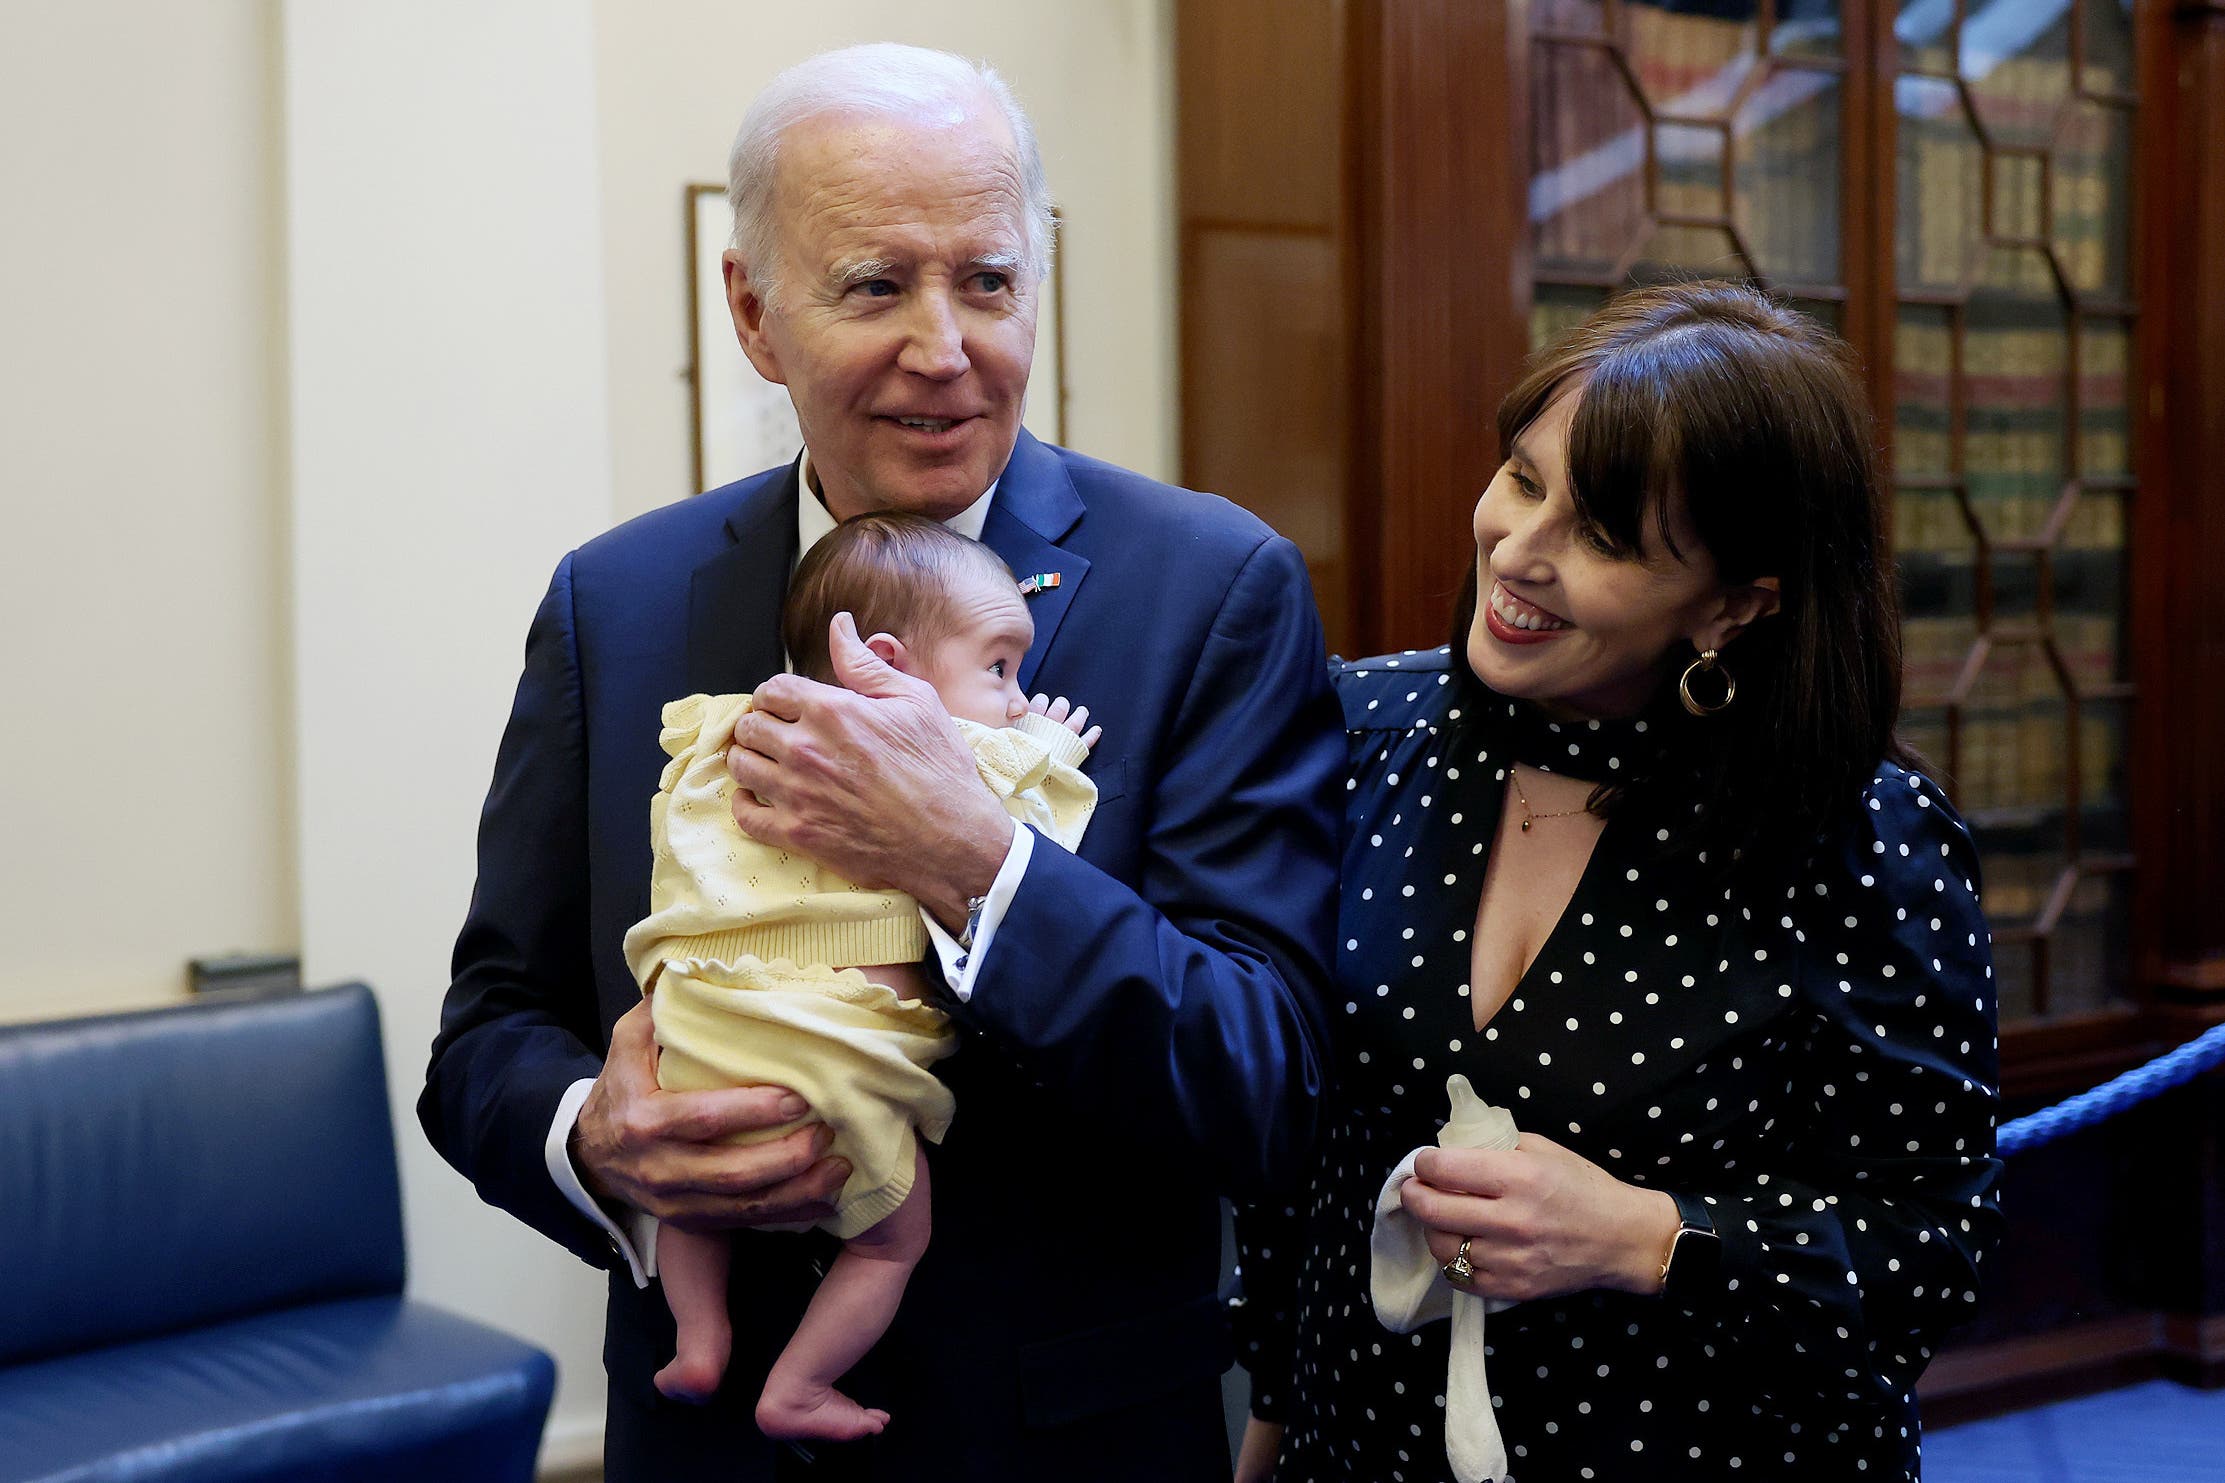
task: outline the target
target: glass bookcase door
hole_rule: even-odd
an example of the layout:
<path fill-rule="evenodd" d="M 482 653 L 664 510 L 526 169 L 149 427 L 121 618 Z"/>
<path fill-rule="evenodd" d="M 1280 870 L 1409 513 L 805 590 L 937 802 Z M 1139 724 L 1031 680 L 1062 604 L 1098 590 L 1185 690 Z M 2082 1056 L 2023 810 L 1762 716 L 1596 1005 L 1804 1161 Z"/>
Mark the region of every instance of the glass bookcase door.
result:
<path fill-rule="evenodd" d="M 1766 281 L 1837 323 L 1845 295 L 1841 212 L 1846 95 L 1838 4 L 1816 0 L 1711 0 L 1705 4 L 1550 1 L 1532 6 L 1532 344 L 1546 344 L 1622 285 L 1700 273 Z"/>
<path fill-rule="evenodd" d="M 1837 329 L 1854 317 L 1876 327 L 1881 429 L 1890 446 L 1907 649 L 1905 730 L 1965 811 L 1980 841 L 2007 1018 L 2072 1015 L 2125 994 L 2131 857 L 2124 776 L 2131 693 L 2124 650 L 2126 533 L 2135 492 L 2126 390 L 2139 318 L 2133 284 L 2133 47 L 2127 0 L 1720 0 L 1531 0 L 1530 342 L 1552 341 L 1620 286 L 1671 276 L 1728 276 L 1766 284 Z M 1856 131 L 1866 131 L 1880 179 L 1847 179 Z M 1872 247 L 1856 214 L 1891 218 L 1890 247 Z M 1854 107 L 1861 95 L 1891 100 L 1866 123 Z M 1890 44 L 1849 46 L 1888 27 Z M 1851 275 L 1858 253 L 1884 259 Z"/>
<path fill-rule="evenodd" d="M 2131 298 L 2132 134 L 2129 15 L 2121 0 L 1905 0 L 1896 11 L 1893 103 L 1896 138 L 1893 464 L 1907 640 L 1910 731 L 1951 790 L 1978 838 L 1996 939 L 2003 1018 L 2069 1015 L 2104 1007 L 2127 991 L 2130 860 L 2124 772 L 2130 695 L 2124 652 L 2126 530 L 2133 491 L 2124 388 L 2137 312 Z"/>

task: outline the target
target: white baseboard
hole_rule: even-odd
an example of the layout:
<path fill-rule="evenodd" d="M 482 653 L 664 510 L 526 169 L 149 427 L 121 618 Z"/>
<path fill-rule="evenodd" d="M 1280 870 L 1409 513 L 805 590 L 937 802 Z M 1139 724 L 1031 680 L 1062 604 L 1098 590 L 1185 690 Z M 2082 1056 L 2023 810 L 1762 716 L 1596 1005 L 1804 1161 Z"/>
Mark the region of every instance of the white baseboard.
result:
<path fill-rule="evenodd" d="M 603 1453 L 604 1417 L 597 1415 L 554 1418 L 544 1433 L 537 1469 L 540 1478 L 575 1477 L 592 1470 L 591 1476 L 598 1476 Z"/>

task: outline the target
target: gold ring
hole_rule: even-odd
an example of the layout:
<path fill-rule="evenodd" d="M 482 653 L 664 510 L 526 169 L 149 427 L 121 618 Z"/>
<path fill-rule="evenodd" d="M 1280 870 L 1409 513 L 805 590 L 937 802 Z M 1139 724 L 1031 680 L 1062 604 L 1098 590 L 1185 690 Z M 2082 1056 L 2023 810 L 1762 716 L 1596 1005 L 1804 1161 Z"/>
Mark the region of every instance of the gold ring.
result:
<path fill-rule="evenodd" d="M 1472 1238 L 1463 1238 L 1454 1257 L 1442 1266 L 1442 1271 L 1447 1280 L 1457 1285 L 1464 1285 L 1472 1281 L 1475 1275 L 1475 1269 L 1469 1255 Z"/>

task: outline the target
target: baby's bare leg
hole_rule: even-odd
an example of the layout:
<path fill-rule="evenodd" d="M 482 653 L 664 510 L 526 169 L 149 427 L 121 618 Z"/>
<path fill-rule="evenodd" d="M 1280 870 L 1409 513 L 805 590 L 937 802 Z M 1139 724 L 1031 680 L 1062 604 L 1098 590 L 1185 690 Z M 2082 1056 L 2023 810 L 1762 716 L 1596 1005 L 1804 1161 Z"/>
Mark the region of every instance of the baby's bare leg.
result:
<path fill-rule="evenodd" d="M 689 1232 L 660 1222 L 657 1239 L 659 1278 L 677 1329 L 675 1358 L 653 1377 L 658 1390 L 672 1399 L 701 1403 L 708 1401 L 719 1387 L 730 1357 L 732 1335 L 728 1304 L 728 1283 L 731 1252 L 728 1238 L 722 1234 Z"/>
<path fill-rule="evenodd" d="M 928 998 L 928 981 L 916 962 L 862 967 L 860 971 L 871 981 L 889 988 L 903 1001 Z"/>
<path fill-rule="evenodd" d="M 903 1204 L 880 1222 L 846 1243 L 827 1271 L 795 1333 L 770 1372 L 756 1410 L 757 1425 L 770 1437 L 850 1440 L 882 1431 L 889 1413 L 863 1407 L 834 1389 L 834 1384 L 880 1339 L 895 1315 L 910 1276 L 927 1243 L 931 1224 L 928 1172 L 923 1148 L 915 1154 L 915 1180 Z"/>

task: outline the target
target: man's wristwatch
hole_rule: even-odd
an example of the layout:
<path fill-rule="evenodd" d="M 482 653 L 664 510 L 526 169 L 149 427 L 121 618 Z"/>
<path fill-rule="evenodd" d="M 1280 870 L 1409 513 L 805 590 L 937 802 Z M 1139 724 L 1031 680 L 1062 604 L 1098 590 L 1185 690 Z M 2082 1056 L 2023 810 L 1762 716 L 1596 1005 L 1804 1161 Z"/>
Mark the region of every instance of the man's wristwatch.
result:
<path fill-rule="evenodd" d="M 1708 1300 L 1719 1288 L 1721 1242 L 1706 1204 L 1698 1196 L 1671 1191 L 1679 1216 L 1679 1227 L 1664 1258 L 1660 1272 L 1662 1298 L 1690 1309 Z"/>
<path fill-rule="evenodd" d="M 986 895 L 968 897 L 967 903 L 967 916 L 962 929 L 955 939 L 961 952 L 971 952 L 988 899 Z"/>

